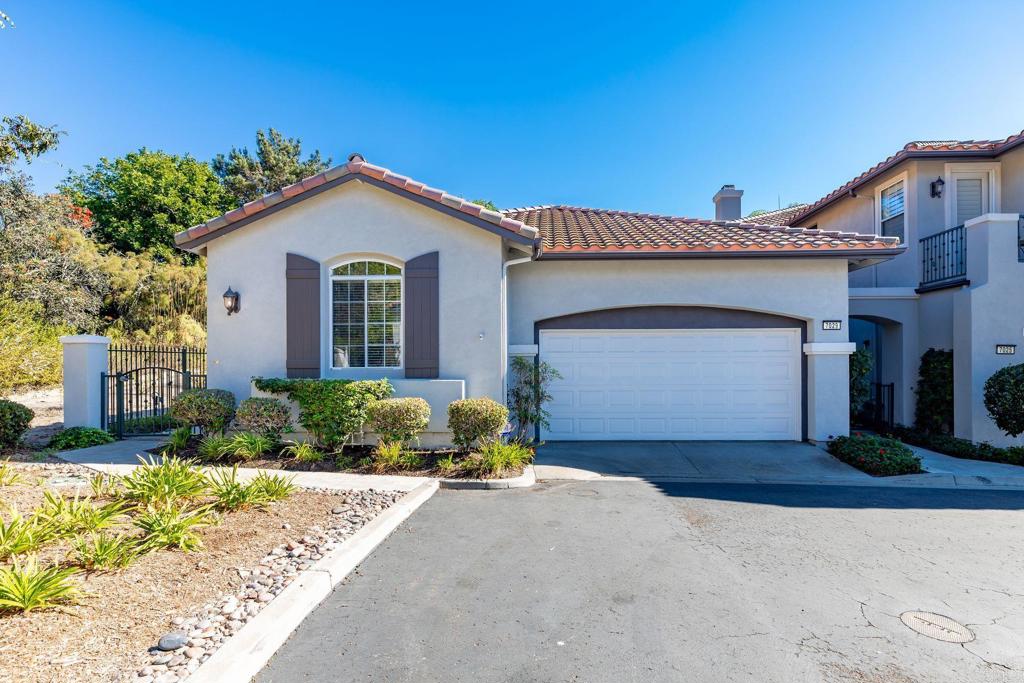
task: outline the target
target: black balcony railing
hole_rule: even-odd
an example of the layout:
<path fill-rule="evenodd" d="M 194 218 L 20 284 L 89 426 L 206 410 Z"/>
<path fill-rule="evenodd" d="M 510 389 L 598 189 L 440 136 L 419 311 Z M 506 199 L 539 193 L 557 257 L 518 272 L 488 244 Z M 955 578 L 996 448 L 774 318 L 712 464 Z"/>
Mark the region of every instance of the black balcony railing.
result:
<path fill-rule="evenodd" d="M 961 225 L 918 240 L 922 258 L 921 287 L 955 281 L 966 277 L 966 247 L 964 226 Z"/>

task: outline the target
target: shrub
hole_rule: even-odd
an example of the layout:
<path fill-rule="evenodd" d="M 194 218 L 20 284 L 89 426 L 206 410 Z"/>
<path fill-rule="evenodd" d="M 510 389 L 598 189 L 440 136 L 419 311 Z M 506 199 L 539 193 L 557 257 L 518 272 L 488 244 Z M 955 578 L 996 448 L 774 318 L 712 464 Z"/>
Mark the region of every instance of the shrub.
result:
<path fill-rule="evenodd" d="M 877 436 L 855 434 L 849 437 L 838 437 L 829 443 L 828 449 L 836 458 L 873 476 L 890 476 L 922 472 L 921 461 L 908 447 L 896 440 Z"/>
<path fill-rule="evenodd" d="M 251 480 L 249 485 L 259 490 L 267 502 L 273 502 L 284 499 L 291 495 L 298 488 L 294 483 L 294 477 L 269 473 L 261 471 Z"/>
<path fill-rule="evenodd" d="M 249 507 L 262 505 L 269 501 L 264 489 L 257 483 L 244 484 L 238 481 L 237 474 L 238 467 L 235 465 L 230 468 L 217 468 L 208 475 L 211 494 L 216 497 L 215 507 L 222 511 L 235 511 Z"/>
<path fill-rule="evenodd" d="M 131 418 L 124 420 L 124 430 L 126 434 L 139 433 L 158 433 L 176 429 L 188 425 L 168 414 L 154 415 L 142 417 Z"/>
<path fill-rule="evenodd" d="M 988 443 L 976 443 L 946 434 L 931 434 L 900 425 L 895 425 L 892 430 L 893 435 L 903 441 L 958 458 L 981 460 L 1016 465 L 1024 465 L 1024 447 L 1018 446 L 1012 446 L 1004 448 L 994 446 Z"/>
<path fill-rule="evenodd" d="M 922 355 L 916 391 L 916 401 L 915 424 L 921 430 L 932 433 L 950 433 L 953 427 L 953 352 L 931 348 Z"/>
<path fill-rule="evenodd" d="M 42 504 L 35 514 L 39 521 L 49 526 L 61 537 L 82 532 L 92 532 L 111 526 L 125 515 L 125 505 L 121 502 L 113 502 L 97 508 L 88 498 L 80 499 L 76 492 L 75 498 L 65 498 L 62 494 L 46 490 Z"/>
<path fill-rule="evenodd" d="M 98 473 L 90 479 L 90 487 L 92 492 L 93 498 L 116 498 L 119 492 L 116 480 L 101 473 Z"/>
<path fill-rule="evenodd" d="M 984 402 L 989 414 L 998 428 L 1012 437 L 1017 437 L 1024 432 L 1024 363 L 1002 368 L 986 380 L 984 387 Z"/>
<path fill-rule="evenodd" d="M 862 347 L 854 352 L 849 359 L 850 407 L 850 416 L 856 416 L 862 411 L 871 394 L 871 372 L 873 364 L 873 357 L 868 348 Z"/>
<path fill-rule="evenodd" d="M 235 435 L 231 440 L 230 449 L 230 453 L 236 457 L 245 460 L 253 460 L 272 449 L 275 443 L 268 437 L 258 434 L 244 432 Z"/>
<path fill-rule="evenodd" d="M 16 402 L 0 398 L 0 447 L 12 447 L 17 445 L 28 428 L 34 416 L 34 411 Z"/>
<path fill-rule="evenodd" d="M 516 425 L 515 438 L 522 443 L 531 440 L 530 428 L 535 425 L 543 428 L 548 427 L 550 415 L 545 406 L 551 399 L 549 388 L 551 382 L 562 377 L 557 370 L 545 362 L 534 363 L 532 359 L 522 356 L 515 356 L 511 362 L 512 380 L 508 390 L 508 404 Z"/>
<path fill-rule="evenodd" d="M 392 387 L 386 380 L 364 381 L 309 379 L 268 379 L 256 378 L 253 385 L 259 390 L 277 394 L 285 394 L 299 405 L 300 415 L 299 421 L 316 442 L 330 448 L 340 447 L 361 429 L 366 420 L 367 407 L 374 401 L 385 399 L 392 393 Z"/>
<path fill-rule="evenodd" d="M 206 506 L 192 508 L 169 505 L 157 508 L 149 508 L 135 520 L 135 525 L 146 533 L 142 546 L 145 551 L 166 548 L 176 548 L 189 552 L 200 549 L 203 543 L 196 530 L 212 525 L 215 521 L 210 508 Z"/>
<path fill-rule="evenodd" d="M 282 450 L 282 453 L 291 457 L 300 462 L 321 462 L 324 458 L 324 453 L 316 448 L 311 442 L 293 442 Z"/>
<path fill-rule="evenodd" d="M 448 476 L 452 474 L 456 471 L 457 467 L 454 454 L 453 453 L 449 453 L 437 460 L 436 467 L 442 476 Z"/>
<path fill-rule="evenodd" d="M 406 443 L 427 429 L 431 412 L 429 404 L 423 398 L 391 398 L 373 402 L 367 408 L 367 423 L 371 430 L 379 434 L 381 442 L 390 443 Z"/>
<path fill-rule="evenodd" d="M 232 437 L 222 436 L 206 436 L 198 445 L 197 452 L 201 460 L 208 462 L 219 460 L 232 453 L 232 445 L 234 441 Z"/>
<path fill-rule="evenodd" d="M 13 468 L 8 461 L 0 462 L 0 487 L 9 486 L 22 482 L 21 474 Z"/>
<path fill-rule="evenodd" d="M 463 449 L 470 449 L 478 440 L 483 442 L 495 440 L 508 423 L 508 408 L 488 398 L 454 400 L 448 407 L 448 427 L 452 431 L 454 444 Z"/>
<path fill-rule="evenodd" d="M 140 465 L 129 474 L 120 479 L 125 497 L 150 507 L 168 507 L 206 494 L 207 480 L 191 461 L 170 457 L 158 462 L 154 459 L 144 460 L 140 458 Z"/>
<path fill-rule="evenodd" d="M 172 417 L 190 426 L 199 428 L 205 434 L 209 432 L 216 432 L 223 433 L 235 415 L 235 397 L 231 392 L 220 389 L 192 389 L 183 392 L 176 397 L 171 404 L 170 413 Z"/>
<path fill-rule="evenodd" d="M 111 570 L 125 568 L 142 553 L 137 538 L 124 534 L 114 535 L 103 533 L 77 537 L 74 541 L 73 546 L 75 564 L 87 570 Z"/>
<path fill-rule="evenodd" d="M 170 435 L 168 443 L 162 448 L 161 453 L 167 455 L 175 455 L 183 451 L 187 448 L 192 435 L 192 427 L 185 426 L 175 429 Z"/>
<path fill-rule="evenodd" d="M 36 551 L 55 537 L 55 529 L 43 523 L 35 516 L 25 518 L 13 510 L 7 523 L 0 517 L 0 561 L 12 556 Z"/>
<path fill-rule="evenodd" d="M 252 397 L 242 401 L 238 408 L 235 419 L 244 430 L 263 435 L 276 441 L 281 438 L 282 433 L 289 430 L 291 416 L 288 406 L 283 402 L 275 398 L 259 397 Z"/>
<path fill-rule="evenodd" d="M 61 568 L 57 566 L 41 567 L 35 558 L 30 558 L 25 564 L 15 561 L 11 567 L 0 567 L 0 609 L 27 612 L 32 610 L 52 608 L 60 604 L 74 601 L 80 593 L 70 578 L 77 572 L 72 568 Z"/>
<path fill-rule="evenodd" d="M 60 384 L 62 375 L 62 347 L 58 338 L 67 331 L 49 324 L 43 318 L 43 307 L 37 304 L 12 300 L 6 296 L 0 296 L 0 394 L 5 394 L 18 389 L 39 386 L 54 386 Z"/>
<path fill-rule="evenodd" d="M 499 440 L 493 440 L 486 443 L 475 453 L 471 455 L 462 462 L 462 468 L 469 474 L 478 478 L 498 478 L 511 474 L 518 475 L 533 459 L 533 451 L 526 446 L 516 441 L 505 443 Z"/>
<path fill-rule="evenodd" d="M 52 437 L 47 447 L 60 451 L 71 450 L 106 444 L 115 441 L 114 437 L 105 430 L 89 427 L 73 427 L 63 430 Z"/>

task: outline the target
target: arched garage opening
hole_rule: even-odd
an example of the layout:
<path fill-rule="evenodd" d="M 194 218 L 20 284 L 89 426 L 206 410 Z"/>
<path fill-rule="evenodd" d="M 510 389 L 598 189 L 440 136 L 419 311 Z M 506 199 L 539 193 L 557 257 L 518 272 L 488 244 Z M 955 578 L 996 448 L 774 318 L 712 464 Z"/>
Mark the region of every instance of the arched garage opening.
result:
<path fill-rule="evenodd" d="M 701 306 L 644 306 L 586 311 L 535 322 L 535 338 L 541 360 L 554 366 L 564 377 L 553 384 L 550 426 L 539 434 L 544 440 L 800 440 L 806 438 L 807 409 L 806 362 L 801 350 L 806 337 L 806 321 L 766 312 Z"/>

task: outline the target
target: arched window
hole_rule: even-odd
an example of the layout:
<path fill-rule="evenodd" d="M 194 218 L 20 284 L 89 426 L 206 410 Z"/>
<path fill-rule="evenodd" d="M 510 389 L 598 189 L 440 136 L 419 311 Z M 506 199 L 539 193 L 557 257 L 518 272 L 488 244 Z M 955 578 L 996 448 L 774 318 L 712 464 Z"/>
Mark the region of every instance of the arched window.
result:
<path fill-rule="evenodd" d="M 332 363 L 333 368 L 401 367 L 402 311 L 402 269 L 398 266 L 378 261 L 361 260 L 344 263 L 331 269 Z"/>

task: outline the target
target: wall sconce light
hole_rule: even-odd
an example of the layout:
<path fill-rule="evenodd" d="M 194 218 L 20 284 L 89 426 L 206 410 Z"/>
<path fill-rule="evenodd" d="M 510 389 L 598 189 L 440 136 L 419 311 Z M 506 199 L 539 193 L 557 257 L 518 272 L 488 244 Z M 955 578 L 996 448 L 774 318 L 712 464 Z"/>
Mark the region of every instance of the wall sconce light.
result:
<path fill-rule="evenodd" d="M 223 303 L 229 317 L 233 313 L 237 313 L 240 309 L 240 296 L 238 292 L 235 292 L 230 286 L 223 295 Z"/>
<path fill-rule="evenodd" d="M 933 198 L 941 198 L 943 189 L 945 183 L 942 177 L 936 177 L 938 178 L 930 183 L 930 196 Z"/>

